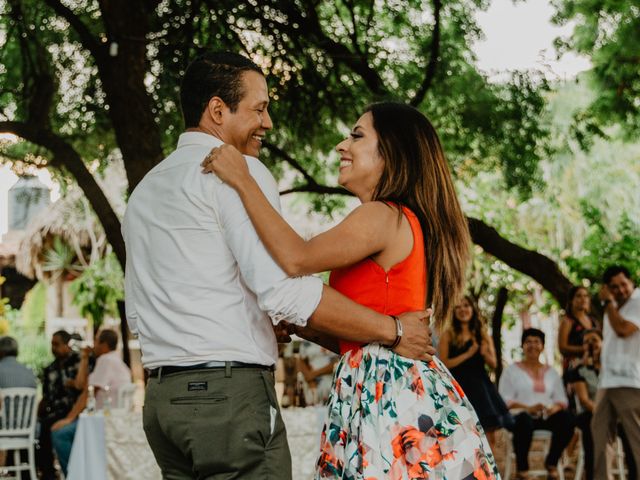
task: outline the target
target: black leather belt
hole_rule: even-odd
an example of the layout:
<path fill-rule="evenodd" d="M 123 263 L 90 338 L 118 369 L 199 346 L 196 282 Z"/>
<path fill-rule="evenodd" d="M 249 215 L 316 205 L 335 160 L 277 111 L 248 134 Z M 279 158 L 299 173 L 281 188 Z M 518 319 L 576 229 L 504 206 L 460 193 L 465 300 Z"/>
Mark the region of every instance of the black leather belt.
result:
<path fill-rule="evenodd" d="M 149 370 L 149 377 L 152 378 L 190 371 L 199 370 L 224 370 L 228 368 L 233 369 L 256 369 L 274 371 L 274 366 L 267 366 L 259 364 L 247 363 L 232 361 L 212 361 L 210 362 L 187 366 L 164 366 Z"/>

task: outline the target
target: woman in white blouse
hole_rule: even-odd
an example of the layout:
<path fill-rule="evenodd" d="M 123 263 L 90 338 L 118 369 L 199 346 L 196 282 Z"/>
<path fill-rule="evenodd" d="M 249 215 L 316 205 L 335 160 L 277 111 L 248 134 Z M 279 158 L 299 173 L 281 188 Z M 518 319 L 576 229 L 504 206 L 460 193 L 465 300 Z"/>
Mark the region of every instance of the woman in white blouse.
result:
<path fill-rule="evenodd" d="M 539 429 L 551 431 L 552 437 L 549 452 L 544 462 L 550 479 L 558 478 L 557 465 L 558 461 L 573 435 L 574 429 L 574 418 L 567 409 L 568 402 L 560 375 L 551 367 L 540 362 L 539 358 L 544 348 L 545 336 L 539 329 L 530 328 L 523 331 L 522 338 L 523 360 L 508 367 L 500 378 L 499 391 L 515 418 L 515 425 L 513 429 L 513 443 L 517 467 L 516 479 L 528 479 L 528 454 L 532 440 L 533 431 Z"/>

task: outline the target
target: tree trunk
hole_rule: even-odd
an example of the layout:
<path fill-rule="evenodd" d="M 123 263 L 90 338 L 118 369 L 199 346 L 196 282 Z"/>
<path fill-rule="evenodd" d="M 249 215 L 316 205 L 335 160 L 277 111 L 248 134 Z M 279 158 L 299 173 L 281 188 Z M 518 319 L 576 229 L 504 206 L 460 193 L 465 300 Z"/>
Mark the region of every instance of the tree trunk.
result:
<path fill-rule="evenodd" d="M 129 347 L 129 330 L 127 325 L 125 304 L 124 301 L 118 301 L 117 303 L 120 320 L 121 335 L 123 346 L 123 360 L 125 364 L 131 368 L 131 357 Z"/>
<path fill-rule="evenodd" d="M 65 282 L 64 278 L 61 274 L 56 280 L 55 286 L 56 288 L 56 298 L 57 302 L 56 309 L 56 316 L 60 317 L 64 317 L 64 298 Z"/>
<path fill-rule="evenodd" d="M 0 122 L 0 132 L 10 132 L 34 144 L 44 147 L 53 154 L 49 164 L 58 168 L 65 168 L 75 179 L 91 205 L 102 225 L 108 240 L 112 247 L 115 254 L 124 271 L 126 257 L 125 246 L 121 231 L 120 221 L 102 190 L 80 156 L 70 144 L 54 132 L 40 128 L 34 128 L 30 125 L 22 122 Z"/>
<path fill-rule="evenodd" d="M 508 291 L 506 287 L 501 287 L 498 292 L 497 296 L 495 309 L 492 318 L 492 336 L 496 353 L 496 360 L 497 362 L 495 372 L 495 378 L 496 384 L 498 383 L 503 369 L 502 366 L 502 350 L 501 331 L 504 309 L 508 300 Z"/>
<path fill-rule="evenodd" d="M 102 19 L 106 27 L 108 51 L 96 58 L 99 74 L 109 106 L 109 113 L 118 144 L 125 163 L 130 193 L 148 171 L 163 158 L 160 132 L 153 112 L 152 103 L 145 85 L 145 78 L 149 71 L 146 53 L 148 26 L 148 11 L 143 2 L 131 2 L 127 0 L 101 0 L 100 4 Z"/>

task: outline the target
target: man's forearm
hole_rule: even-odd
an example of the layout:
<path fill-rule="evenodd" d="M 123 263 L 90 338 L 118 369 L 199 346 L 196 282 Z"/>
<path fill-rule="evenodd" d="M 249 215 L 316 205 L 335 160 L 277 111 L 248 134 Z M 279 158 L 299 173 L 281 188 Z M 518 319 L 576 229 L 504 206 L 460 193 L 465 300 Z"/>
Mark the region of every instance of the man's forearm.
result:
<path fill-rule="evenodd" d="M 87 404 L 88 394 L 88 390 L 85 388 L 76 401 L 73 406 L 71 410 L 66 417 L 71 420 L 75 420 L 85 408 Z"/>
<path fill-rule="evenodd" d="M 321 301 L 307 324 L 312 328 L 344 340 L 357 341 L 366 343 L 377 342 L 388 345 L 393 343 L 396 337 L 396 327 L 394 321 L 387 315 L 383 315 L 356 303 L 329 287 L 324 285 Z"/>
<path fill-rule="evenodd" d="M 335 353 L 340 353 L 339 343 L 337 338 L 309 327 L 310 326 L 304 327 L 295 326 L 295 334 L 304 339 L 313 342 Z"/>
<path fill-rule="evenodd" d="M 626 337 L 632 334 L 638 330 L 638 328 L 634 323 L 630 322 L 622 317 L 619 312 L 616 305 L 612 302 L 607 304 L 606 310 L 609 321 L 612 328 L 618 336 L 622 337 Z"/>

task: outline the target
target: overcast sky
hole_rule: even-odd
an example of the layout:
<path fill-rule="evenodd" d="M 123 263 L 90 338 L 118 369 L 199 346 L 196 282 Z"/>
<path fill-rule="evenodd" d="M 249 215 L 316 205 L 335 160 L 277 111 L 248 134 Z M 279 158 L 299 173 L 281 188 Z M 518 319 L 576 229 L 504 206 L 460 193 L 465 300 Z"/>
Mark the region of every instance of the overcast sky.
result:
<path fill-rule="evenodd" d="M 553 9 L 548 0 L 530 0 L 513 4 L 512 0 L 493 0 L 490 9 L 478 15 L 479 24 L 485 35 L 485 40 L 477 43 L 474 48 L 477 54 L 479 67 L 497 80 L 504 71 L 534 69 L 543 70 L 550 80 L 572 78 L 579 72 L 589 68 L 589 61 L 571 54 L 565 54 L 558 62 L 552 41 L 557 37 L 569 34 L 572 26 L 559 27 L 551 24 Z M 7 215 L 7 194 L 9 189 L 16 181 L 15 175 L 6 167 L 0 167 L 0 236 L 6 232 L 8 220 Z M 45 170 L 38 175 L 45 184 L 51 185 L 50 177 Z M 58 196 L 58 192 L 55 188 L 51 199 L 55 200 Z"/>
<path fill-rule="evenodd" d="M 479 14 L 477 18 L 486 39 L 476 44 L 474 49 L 477 55 L 480 68 L 490 74 L 494 74 L 512 70 L 539 69 L 544 71 L 549 79 L 562 79 L 573 78 L 578 72 L 589 69 L 590 65 L 588 59 L 571 54 L 566 54 L 558 61 L 553 44 L 555 38 L 570 35 L 572 28 L 571 24 L 561 27 L 551 24 L 554 9 L 548 0 L 530 0 L 514 4 L 512 0 L 493 0 L 489 9 Z"/>

